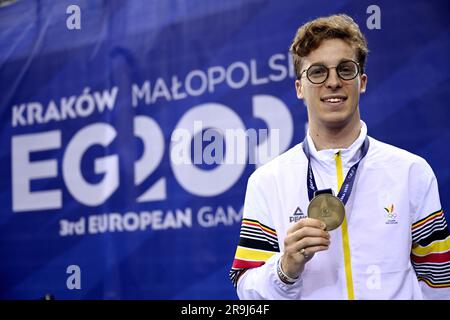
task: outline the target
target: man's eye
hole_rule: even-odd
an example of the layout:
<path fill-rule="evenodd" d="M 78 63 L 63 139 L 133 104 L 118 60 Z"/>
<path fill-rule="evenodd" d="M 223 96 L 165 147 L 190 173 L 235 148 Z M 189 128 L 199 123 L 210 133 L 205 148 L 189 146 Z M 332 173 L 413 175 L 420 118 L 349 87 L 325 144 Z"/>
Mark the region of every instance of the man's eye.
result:
<path fill-rule="evenodd" d="M 337 69 L 338 73 L 344 76 L 351 76 L 357 72 L 357 68 L 355 64 L 354 63 L 346 62 L 340 65 L 339 65 Z"/>
<path fill-rule="evenodd" d="M 326 74 L 326 70 L 323 68 L 312 68 L 309 73 L 312 76 L 318 76 Z"/>

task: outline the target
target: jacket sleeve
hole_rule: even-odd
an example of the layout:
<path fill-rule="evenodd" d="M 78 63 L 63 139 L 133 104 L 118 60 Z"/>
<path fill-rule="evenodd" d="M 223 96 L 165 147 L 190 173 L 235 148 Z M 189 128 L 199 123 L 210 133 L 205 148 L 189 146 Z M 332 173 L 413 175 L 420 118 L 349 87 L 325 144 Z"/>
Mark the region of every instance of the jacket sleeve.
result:
<path fill-rule="evenodd" d="M 415 219 L 412 225 L 412 241 L 411 260 L 421 287 L 424 299 L 450 299 L 450 235 L 444 212 L 441 207 L 439 196 L 437 180 L 430 166 L 426 162 L 421 171 L 420 192 L 416 199 L 421 199 L 415 206 Z"/>
<path fill-rule="evenodd" d="M 277 233 L 272 219 L 267 200 L 262 190 L 266 185 L 261 186 L 261 180 L 256 177 L 255 172 L 249 179 L 246 194 L 239 240 L 230 274 L 231 281 L 236 288 L 239 299 L 297 299 L 300 292 L 301 279 L 293 284 L 286 284 L 279 279 L 277 272 L 277 263 L 281 255 L 279 246 Z M 266 188 L 273 188 L 273 185 Z M 271 190 L 265 190 L 267 193 Z"/>

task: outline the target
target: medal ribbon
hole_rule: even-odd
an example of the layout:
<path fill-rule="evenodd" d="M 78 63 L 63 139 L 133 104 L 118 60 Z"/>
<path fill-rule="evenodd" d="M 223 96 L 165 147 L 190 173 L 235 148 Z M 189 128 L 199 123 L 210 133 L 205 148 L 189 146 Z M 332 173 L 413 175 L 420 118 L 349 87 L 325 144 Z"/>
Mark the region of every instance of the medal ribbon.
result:
<path fill-rule="evenodd" d="M 360 149 L 361 151 L 361 157 L 357 163 L 352 166 L 348 172 L 346 177 L 341 187 L 337 196 L 343 203 L 345 205 L 347 202 L 352 190 L 354 183 L 358 167 L 361 161 L 366 155 L 368 151 L 369 147 L 369 140 L 367 135 Z M 307 179 L 308 195 L 310 202 L 313 198 L 315 193 L 318 189 L 316 184 L 314 175 L 312 170 L 310 158 L 310 153 L 307 136 L 305 138 L 302 147 L 305 154 L 308 160 L 308 170 Z"/>

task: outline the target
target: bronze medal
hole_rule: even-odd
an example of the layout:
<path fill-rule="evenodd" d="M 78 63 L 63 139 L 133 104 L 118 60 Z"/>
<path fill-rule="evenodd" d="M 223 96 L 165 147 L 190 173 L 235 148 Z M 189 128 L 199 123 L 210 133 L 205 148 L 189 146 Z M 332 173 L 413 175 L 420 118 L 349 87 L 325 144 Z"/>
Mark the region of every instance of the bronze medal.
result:
<path fill-rule="evenodd" d="M 307 211 L 308 217 L 313 218 L 320 220 L 326 224 L 326 230 L 329 231 L 333 230 L 339 227 L 343 221 L 345 216 L 345 207 L 341 200 L 335 196 L 329 193 L 321 193 L 313 198 L 309 204 Z"/>

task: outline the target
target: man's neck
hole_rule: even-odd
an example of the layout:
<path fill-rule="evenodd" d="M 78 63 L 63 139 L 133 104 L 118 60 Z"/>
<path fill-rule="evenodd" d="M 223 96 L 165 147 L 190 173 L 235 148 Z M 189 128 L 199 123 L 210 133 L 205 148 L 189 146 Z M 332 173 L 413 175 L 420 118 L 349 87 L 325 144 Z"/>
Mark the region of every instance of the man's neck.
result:
<path fill-rule="evenodd" d="M 310 126 L 309 131 L 311 137 L 313 141 L 317 151 L 328 149 L 345 149 L 351 146 L 351 145 L 358 137 L 360 133 L 361 129 L 361 124 L 359 121 L 354 123 L 347 126 L 337 128 Z"/>

